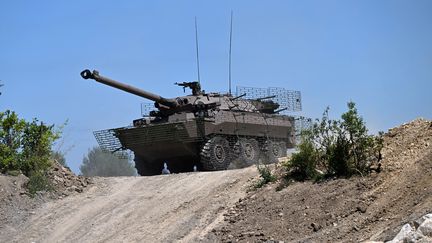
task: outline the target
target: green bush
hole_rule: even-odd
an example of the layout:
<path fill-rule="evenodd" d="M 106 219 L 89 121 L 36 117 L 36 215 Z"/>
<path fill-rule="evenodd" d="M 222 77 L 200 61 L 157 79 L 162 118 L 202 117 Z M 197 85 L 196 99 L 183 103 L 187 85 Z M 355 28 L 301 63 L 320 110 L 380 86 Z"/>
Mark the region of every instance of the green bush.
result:
<path fill-rule="evenodd" d="M 29 176 L 29 180 L 27 184 L 27 188 L 30 194 L 30 195 L 34 196 L 38 191 L 51 191 L 53 187 L 50 181 L 47 177 L 44 171 L 32 171 L 30 175 Z"/>
<path fill-rule="evenodd" d="M 20 161 L 20 168 L 24 174 L 28 174 L 32 171 L 42 170 L 43 171 L 47 170 L 51 165 L 51 146 L 54 141 L 60 136 L 53 131 L 53 126 L 47 126 L 42 122 L 38 123 L 37 119 L 35 119 L 29 123 L 28 122 L 23 134 L 22 145 L 22 157 Z"/>
<path fill-rule="evenodd" d="M 23 120 L 18 118 L 17 114 L 8 110 L 5 112 L 0 112 L 0 172 L 4 172 L 10 170 L 19 170 L 19 164 L 20 154 L 23 132 L 26 126 L 26 122 Z"/>
<path fill-rule="evenodd" d="M 351 168 L 349 159 L 350 159 L 349 151 L 349 147 L 345 140 L 341 139 L 342 138 L 337 138 L 336 142 L 328 147 L 328 163 L 327 174 L 334 174 L 340 176 L 348 176 L 352 174 Z"/>
<path fill-rule="evenodd" d="M 292 177 L 298 180 L 312 179 L 316 176 L 316 172 L 317 154 L 313 145 L 308 139 L 302 139 L 302 141 L 299 145 L 299 152 L 294 154 L 290 160 L 287 165 L 290 171 Z"/>
<path fill-rule="evenodd" d="M 258 164 L 256 165 L 261 178 L 260 179 L 255 186 L 256 188 L 260 188 L 269 183 L 272 182 L 276 181 L 276 177 L 272 174 L 270 169 L 267 165 L 261 164 L 263 165 Z"/>
<path fill-rule="evenodd" d="M 382 145 L 382 133 L 378 136 L 368 135 L 368 131 L 364 122 L 358 113 L 354 102 L 348 102 L 348 111 L 342 114 L 341 120 L 331 120 L 328 115 L 329 107 L 324 112 L 321 120 L 317 120 L 309 130 L 303 132 L 302 141 L 299 146 L 299 152 L 293 155 L 287 166 L 291 176 L 296 177 L 302 180 L 315 178 L 317 169 L 324 171 L 325 177 L 332 176 L 341 176 L 348 177 L 357 174 L 364 174 L 370 172 L 370 168 L 378 159 Z"/>
<path fill-rule="evenodd" d="M 0 112 L 0 172 L 6 172 L 12 170 L 21 170 L 26 176 L 30 176 L 33 171 L 46 171 L 51 165 L 51 147 L 54 141 L 60 137 L 60 131 L 55 131 L 53 126 L 48 126 L 34 118 L 30 123 L 18 118 L 17 113 L 8 110 L 4 112 Z"/>

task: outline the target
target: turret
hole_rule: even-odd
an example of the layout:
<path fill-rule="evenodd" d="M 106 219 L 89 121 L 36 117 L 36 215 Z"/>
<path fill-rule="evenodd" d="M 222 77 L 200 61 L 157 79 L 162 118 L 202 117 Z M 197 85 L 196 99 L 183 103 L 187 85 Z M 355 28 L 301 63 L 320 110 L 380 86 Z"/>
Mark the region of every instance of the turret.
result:
<path fill-rule="evenodd" d="M 140 89 L 111 79 L 103 76 L 99 75 L 99 72 L 95 70 L 92 72 L 87 69 L 81 72 L 81 77 L 85 79 L 93 79 L 96 81 L 104 84 L 136 95 L 156 102 L 164 106 L 171 108 L 175 108 L 181 105 L 174 99 L 168 99 L 150 92 L 146 91 Z"/>

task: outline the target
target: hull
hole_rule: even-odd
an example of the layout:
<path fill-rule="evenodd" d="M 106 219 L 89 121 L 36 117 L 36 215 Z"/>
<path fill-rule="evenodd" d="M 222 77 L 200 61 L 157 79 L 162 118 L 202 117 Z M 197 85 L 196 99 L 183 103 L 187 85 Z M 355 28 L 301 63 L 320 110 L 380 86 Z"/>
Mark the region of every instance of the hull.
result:
<path fill-rule="evenodd" d="M 191 171 L 195 165 L 199 169 L 203 169 L 200 162 L 200 153 L 205 142 L 210 138 L 216 136 L 220 136 L 225 137 L 228 141 L 230 146 L 233 147 L 239 138 L 252 138 L 257 140 L 261 144 L 269 138 L 276 141 L 283 141 L 288 149 L 294 147 L 294 125 L 293 118 L 288 116 L 275 115 L 264 117 L 260 114 L 248 113 L 241 113 L 233 115 L 232 112 L 220 112 L 214 119 L 193 119 L 186 121 L 155 124 L 150 124 L 139 127 L 133 127 L 114 129 L 114 133 L 124 149 L 128 149 L 134 152 L 136 164 L 138 162 L 137 168 L 142 164 L 152 164 L 153 170 L 162 169 L 163 163 L 167 163 L 172 172 L 176 172 Z"/>

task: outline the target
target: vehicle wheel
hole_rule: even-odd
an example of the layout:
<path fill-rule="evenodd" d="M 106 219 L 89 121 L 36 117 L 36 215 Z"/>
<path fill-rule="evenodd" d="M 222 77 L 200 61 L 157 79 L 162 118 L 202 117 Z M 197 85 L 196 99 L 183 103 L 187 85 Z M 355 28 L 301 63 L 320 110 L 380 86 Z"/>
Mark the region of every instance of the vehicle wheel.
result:
<path fill-rule="evenodd" d="M 284 141 L 280 142 L 279 141 L 279 145 L 281 149 L 282 153 L 281 152 L 281 157 L 287 157 L 287 147 L 286 142 L 282 142 Z"/>
<path fill-rule="evenodd" d="M 203 147 L 201 151 L 201 162 L 203 169 L 209 171 L 226 170 L 231 162 L 232 157 L 231 152 L 228 141 L 222 137 L 216 136 L 207 141 Z"/>
<path fill-rule="evenodd" d="M 268 163 L 273 163 L 278 161 L 278 157 L 279 158 L 286 156 L 286 145 L 284 149 L 283 147 L 284 145 L 279 142 L 271 141 L 272 140 L 267 140 L 264 144 L 263 149 L 266 156 L 266 159 Z"/>
<path fill-rule="evenodd" d="M 152 161 L 145 160 L 142 158 L 138 156 L 136 156 L 134 160 L 135 162 L 135 168 L 137 169 L 137 173 L 142 176 L 147 176 L 160 175 L 161 173 L 162 168 L 160 164 L 160 163 Z"/>
<path fill-rule="evenodd" d="M 260 151 L 259 149 L 258 142 L 254 139 L 248 139 L 243 138 L 239 139 L 235 146 L 238 157 L 239 163 L 243 166 L 241 167 L 246 167 L 254 164 L 257 163 L 260 155 Z"/>

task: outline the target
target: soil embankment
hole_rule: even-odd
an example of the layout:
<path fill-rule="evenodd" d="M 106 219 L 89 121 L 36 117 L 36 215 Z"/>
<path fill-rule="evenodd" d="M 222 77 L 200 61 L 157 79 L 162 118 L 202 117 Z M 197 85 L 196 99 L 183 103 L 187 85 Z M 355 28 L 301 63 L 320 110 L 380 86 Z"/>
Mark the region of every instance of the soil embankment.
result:
<path fill-rule="evenodd" d="M 208 236 L 208 240 L 252 242 L 256 241 L 277 240 L 300 242 L 361 242 L 369 239 L 382 241 L 392 239 L 400 229 L 403 224 L 412 222 L 424 215 L 432 212 L 432 122 L 420 118 L 411 122 L 389 130 L 384 137 L 383 158 L 382 162 L 383 172 L 365 177 L 355 177 L 348 179 L 332 180 L 320 183 L 304 182 L 295 182 L 282 190 L 276 191 L 277 183 L 249 194 L 227 213 L 225 222 L 217 228 Z"/>

